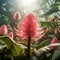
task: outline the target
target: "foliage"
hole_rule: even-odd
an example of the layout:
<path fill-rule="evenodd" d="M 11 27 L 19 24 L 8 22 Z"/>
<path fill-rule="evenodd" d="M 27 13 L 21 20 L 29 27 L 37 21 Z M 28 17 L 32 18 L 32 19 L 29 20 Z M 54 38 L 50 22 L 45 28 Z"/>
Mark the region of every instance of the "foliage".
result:
<path fill-rule="evenodd" d="M 31 41 L 30 45 L 31 43 L 30 49 L 30 53 L 31 57 L 30 55 L 30 60 L 60 60 L 60 16 L 59 18 L 60 14 L 59 11 L 60 13 L 60 6 L 59 8 L 60 4 L 60 0 L 44 0 L 43 3 L 42 7 L 41 7 L 44 12 L 45 13 L 40 16 L 46 18 L 47 18 L 48 21 L 41 22 L 43 21 L 39 22 L 41 23 L 41 27 L 42 25 L 44 30 L 45 36 L 43 38 L 36 41 Z M 9 23 L 10 27 L 7 29 L 10 29 L 12 27 L 13 27 L 12 32 L 13 32 L 14 36 L 13 39 L 10 37 L 8 37 L 8 34 L 1 36 L 0 34 L 0 60 L 29 60 L 29 58 L 27 56 L 27 40 L 24 40 L 23 38 L 23 40 L 18 36 L 17 35 L 15 32 L 15 29 L 13 28 L 17 28 L 18 24 L 20 26 L 17 22 L 20 22 L 18 20 L 14 20 L 14 18 L 12 17 L 14 13 L 14 12 L 18 10 L 18 11 L 20 10 L 16 8 L 18 7 L 15 7 L 13 8 L 14 5 L 16 5 L 16 2 L 15 4 L 11 1 L 13 0 L 7 1 L 9 0 L 0 0 L 0 26 L 4 25 L 2 24 L 8 25 Z M 51 44 L 51 40 L 52 41 L 55 36 L 59 41 L 59 43 L 57 43 Z M 52 46 L 55 46 L 59 48 L 57 49 L 52 49 L 54 48 L 51 49 Z M 48 16 L 50 17 L 52 14 L 53 18 L 49 19 Z M 8 32 L 8 33 L 11 32 L 10 30 Z M 32 22 L 31 26 L 33 24 Z M 23 43 L 20 42 L 24 41 L 23 42 Z M 39 14 L 38 12 L 37 14 Z M 31 34 L 32 36 L 32 33 Z"/>
<path fill-rule="evenodd" d="M 7 57 L 11 57 L 9 58 L 14 57 L 21 55 L 20 56 L 24 54 L 25 50 L 25 48 L 23 48 L 24 46 L 23 45 L 19 45 L 13 40 L 6 36 L 0 36 L 0 41 L 3 41 L 4 43 L 5 44 L 0 46 L 4 46 L 2 50 L 2 53 L 4 49 L 7 51 L 3 52 L 6 54 L 3 56 Z M 0 50 L 1 50 L 1 49 L 0 48 Z M 9 51 L 9 52 L 8 53 L 8 51 Z M 1 52 L 0 51 L 0 53 L 1 53 Z M 21 47 L 21 46 L 22 46 L 22 47 Z"/>
<path fill-rule="evenodd" d="M 6 24 L 6 25 L 10 23 L 10 22 L 8 17 L 4 15 L 0 15 L 0 26 L 4 25 L 2 24 Z"/>
<path fill-rule="evenodd" d="M 59 20 L 60 18 L 59 19 L 60 14 L 59 11 L 60 13 L 60 6 L 59 8 L 60 4 L 60 1 L 58 0 L 46 0 L 42 3 L 44 3 L 42 10 L 46 12 L 42 15 L 42 17 L 45 16 L 45 17 L 51 15 L 56 16 Z"/>

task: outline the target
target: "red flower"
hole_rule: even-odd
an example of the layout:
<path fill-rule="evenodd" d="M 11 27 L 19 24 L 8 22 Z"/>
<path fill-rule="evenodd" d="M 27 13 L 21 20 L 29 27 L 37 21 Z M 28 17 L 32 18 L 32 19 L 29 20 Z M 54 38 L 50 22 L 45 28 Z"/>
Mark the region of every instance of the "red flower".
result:
<path fill-rule="evenodd" d="M 58 28 L 59 33 L 60 33 L 60 29 Z"/>
<path fill-rule="evenodd" d="M 23 21 L 21 22 L 21 26 L 17 29 L 19 30 L 15 30 L 18 32 L 16 32 L 18 36 L 19 36 L 24 39 L 28 39 L 29 36 L 32 40 L 35 40 L 43 38 L 44 34 L 44 31 L 42 27 L 39 27 L 41 26 L 37 23 L 36 18 L 33 14 L 28 14 L 30 15 L 27 15 Z"/>
<path fill-rule="evenodd" d="M 3 35 L 7 34 L 8 30 L 6 25 L 2 25 L 0 28 L 0 35 Z"/>
<path fill-rule="evenodd" d="M 59 28 L 56 28 L 54 32 L 56 34 L 60 33 L 59 32 Z"/>
<path fill-rule="evenodd" d="M 51 44 L 58 43 L 59 42 L 57 38 L 55 37 L 54 37 L 51 42 Z M 58 47 L 56 46 L 51 46 L 52 49 L 58 49 Z"/>
<path fill-rule="evenodd" d="M 9 37 L 13 39 L 13 32 L 10 32 L 8 35 Z"/>
<path fill-rule="evenodd" d="M 22 19 L 21 18 L 20 12 L 17 11 L 14 15 L 14 17 L 13 15 L 14 19 L 18 20 Z"/>

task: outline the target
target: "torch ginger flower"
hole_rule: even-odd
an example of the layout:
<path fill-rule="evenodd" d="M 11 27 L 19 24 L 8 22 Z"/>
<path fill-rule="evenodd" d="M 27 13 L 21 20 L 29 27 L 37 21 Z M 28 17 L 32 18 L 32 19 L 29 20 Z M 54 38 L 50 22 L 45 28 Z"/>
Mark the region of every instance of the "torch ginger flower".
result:
<path fill-rule="evenodd" d="M 2 25 L 0 28 L 0 35 L 6 35 L 6 34 L 11 38 L 13 38 L 13 32 L 10 32 L 8 35 L 8 30 L 6 25 Z"/>
<path fill-rule="evenodd" d="M 51 42 L 51 44 L 58 43 L 59 43 L 58 39 L 55 37 L 54 37 Z M 58 49 L 58 47 L 56 46 L 51 46 L 50 48 L 54 49 Z"/>
<path fill-rule="evenodd" d="M 22 19 L 21 18 L 20 12 L 17 11 L 14 15 L 14 17 L 13 15 L 14 19 L 18 20 Z"/>
<path fill-rule="evenodd" d="M 0 35 L 3 35 L 7 34 L 8 30 L 6 25 L 2 25 L 0 28 Z"/>
<path fill-rule="evenodd" d="M 54 31 L 55 35 L 56 34 L 60 33 L 59 30 L 59 28 L 56 28 Z"/>
<path fill-rule="evenodd" d="M 29 35 L 32 40 L 42 39 L 43 38 L 45 34 L 44 33 L 43 27 L 39 27 L 41 26 L 37 23 L 36 18 L 33 14 L 28 14 L 21 23 L 21 26 L 17 28 L 19 29 L 17 31 L 16 29 L 16 34 L 23 39 L 28 39 Z"/>

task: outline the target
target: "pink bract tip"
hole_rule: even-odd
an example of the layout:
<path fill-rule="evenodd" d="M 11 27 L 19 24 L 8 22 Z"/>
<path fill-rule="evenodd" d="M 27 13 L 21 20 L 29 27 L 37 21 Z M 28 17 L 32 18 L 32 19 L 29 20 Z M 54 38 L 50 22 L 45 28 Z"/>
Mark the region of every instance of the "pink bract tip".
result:
<path fill-rule="evenodd" d="M 6 25 L 2 25 L 0 28 L 0 35 L 3 35 L 7 34 L 8 30 Z"/>
<path fill-rule="evenodd" d="M 58 43 L 59 42 L 57 38 L 55 37 L 54 37 L 51 42 L 51 44 Z M 56 46 L 51 46 L 50 48 L 54 49 L 58 49 L 58 47 Z"/>
<path fill-rule="evenodd" d="M 13 16 L 15 20 L 20 20 L 21 18 L 20 12 L 17 11 L 14 15 L 15 16 Z"/>

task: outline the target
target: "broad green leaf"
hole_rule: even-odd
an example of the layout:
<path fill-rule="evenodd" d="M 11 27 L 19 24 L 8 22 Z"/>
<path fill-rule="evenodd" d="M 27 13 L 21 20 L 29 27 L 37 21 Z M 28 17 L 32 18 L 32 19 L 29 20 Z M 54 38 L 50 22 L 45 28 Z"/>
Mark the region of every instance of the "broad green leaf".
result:
<path fill-rule="evenodd" d="M 48 39 L 43 41 L 36 47 L 38 49 L 50 44 L 51 39 Z"/>
<path fill-rule="evenodd" d="M 52 58 L 52 60 L 60 60 L 60 50 L 56 50 L 53 55 Z"/>
<path fill-rule="evenodd" d="M 15 41 L 6 36 L 0 36 L 0 40 L 2 40 L 6 45 L 8 49 L 10 49 L 12 57 L 13 56 L 17 56 L 21 55 L 22 51 L 23 53 L 25 48 L 23 48 L 19 45 L 16 44 Z"/>

